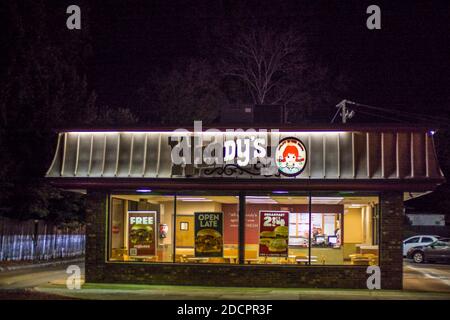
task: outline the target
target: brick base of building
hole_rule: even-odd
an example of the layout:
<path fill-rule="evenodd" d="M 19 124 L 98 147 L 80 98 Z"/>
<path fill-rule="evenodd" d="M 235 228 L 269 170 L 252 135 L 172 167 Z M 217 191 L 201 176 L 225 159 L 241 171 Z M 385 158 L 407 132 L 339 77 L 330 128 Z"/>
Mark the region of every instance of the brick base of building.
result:
<path fill-rule="evenodd" d="M 107 216 L 108 202 L 106 193 L 98 192 L 89 192 L 87 201 L 86 256 L 85 276 L 86 282 L 99 283 L 117 283 L 185 285 L 225 286 L 248 287 L 275 287 L 334 288 L 341 288 L 362 289 L 367 288 L 367 279 L 370 275 L 366 273 L 367 266 L 320 266 L 256 265 L 192 264 L 107 262 L 106 246 Z M 402 289 L 402 243 L 403 201 L 401 193 L 380 194 L 381 222 L 380 256 L 381 284 L 382 289 Z"/>
<path fill-rule="evenodd" d="M 367 278 L 366 267 L 352 266 L 260 266 L 234 265 L 178 264 L 165 264 L 107 263 L 100 266 L 87 268 L 86 281 L 100 283 L 126 283 L 182 285 L 224 286 L 243 287 L 263 287 L 318 288 L 322 287 L 331 288 L 367 288 L 366 283 Z"/>

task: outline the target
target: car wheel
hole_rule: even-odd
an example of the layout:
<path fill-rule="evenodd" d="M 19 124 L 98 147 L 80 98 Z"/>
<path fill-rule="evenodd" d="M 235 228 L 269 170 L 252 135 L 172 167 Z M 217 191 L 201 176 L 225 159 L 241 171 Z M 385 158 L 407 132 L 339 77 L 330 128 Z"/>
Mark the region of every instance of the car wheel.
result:
<path fill-rule="evenodd" d="M 424 255 L 423 253 L 418 251 L 419 252 L 415 252 L 412 257 L 414 262 L 417 263 L 423 263 L 424 261 Z"/>

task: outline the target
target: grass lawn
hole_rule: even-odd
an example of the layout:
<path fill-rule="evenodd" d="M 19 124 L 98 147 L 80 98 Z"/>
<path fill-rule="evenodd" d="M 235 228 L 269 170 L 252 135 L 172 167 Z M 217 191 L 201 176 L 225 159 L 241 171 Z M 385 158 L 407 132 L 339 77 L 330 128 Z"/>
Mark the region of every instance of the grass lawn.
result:
<path fill-rule="evenodd" d="M 68 290 L 64 284 L 51 284 L 46 286 L 35 288 L 39 292 L 66 297 L 82 299 L 104 299 L 149 300 L 163 300 L 167 299 L 174 300 L 232 300 L 236 299 L 275 300 L 279 299 L 294 300 L 326 300 L 330 299 L 359 300 L 385 300 L 411 299 L 416 300 L 450 300 L 450 293 L 438 293 L 392 290 L 335 289 L 286 288 L 260 288 L 238 287 L 218 287 L 151 285 L 129 284 L 102 284 L 90 283 L 88 284 L 83 284 L 81 290 Z"/>

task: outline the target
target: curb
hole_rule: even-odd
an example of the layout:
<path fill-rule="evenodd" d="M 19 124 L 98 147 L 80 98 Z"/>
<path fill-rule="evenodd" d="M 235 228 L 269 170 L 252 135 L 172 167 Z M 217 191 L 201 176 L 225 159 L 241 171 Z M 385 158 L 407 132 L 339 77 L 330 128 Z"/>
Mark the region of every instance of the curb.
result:
<path fill-rule="evenodd" d="M 40 267 L 56 266 L 58 265 L 71 263 L 82 262 L 84 263 L 84 258 L 80 258 L 76 259 L 66 260 L 50 262 L 34 264 L 21 265 L 6 267 L 1 267 L 0 265 L 0 273 L 4 272 L 21 270 L 25 269 L 42 268 Z"/>

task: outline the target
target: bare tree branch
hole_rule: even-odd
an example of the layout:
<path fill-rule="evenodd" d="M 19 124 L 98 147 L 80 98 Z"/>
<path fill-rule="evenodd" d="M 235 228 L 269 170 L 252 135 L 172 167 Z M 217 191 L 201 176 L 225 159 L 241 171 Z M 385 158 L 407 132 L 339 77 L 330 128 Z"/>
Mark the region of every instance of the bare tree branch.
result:
<path fill-rule="evenodd" d="M 301 71 L 304 67 L 304 52 L 301 39 L 292 32 L 278 33 L 268 29 L 259 29 L 257 30 L 252 30 L 238 37 L 234 46 L 228 48 L 228 56 L 224 63 L 224 74 L 242 81 L 247 87 L 252 97 L 255 104 L 272 104 L 283 103 L 283 97 L 289 96 L 289 92 L 297 89 L 295 84 L 286 80 L 290 78 L 293 73 Z"/>

